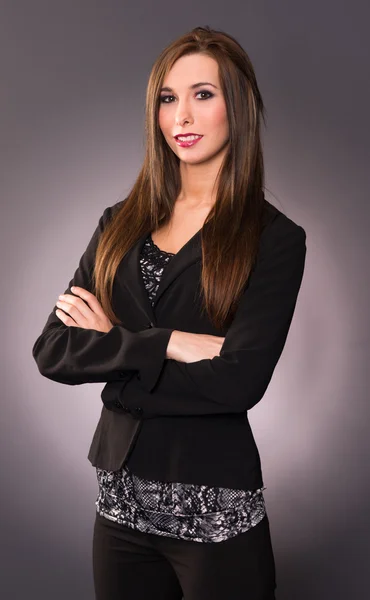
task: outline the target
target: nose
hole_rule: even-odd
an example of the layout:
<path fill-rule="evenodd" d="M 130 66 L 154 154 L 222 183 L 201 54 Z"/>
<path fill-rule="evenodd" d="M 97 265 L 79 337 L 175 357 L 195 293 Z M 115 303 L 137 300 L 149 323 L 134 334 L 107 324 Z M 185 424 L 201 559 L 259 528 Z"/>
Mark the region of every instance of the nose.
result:
<path fill-rule="evenodd" d="M 176 125 L 181 126 L 182 126 L 190 123 L 194 121 L 188 116 L 183 116 L 185 117 L 176 117 L 175 119 Z"/>
<path fill-rule="evenodd" d="M 175 120 L 177 125 L 181 125 L 185 122 L 191 122 L 192 119 L 190 110 L 188 106 L 183 103 L 179 102 L 178 107 L 175 114 Z"/>

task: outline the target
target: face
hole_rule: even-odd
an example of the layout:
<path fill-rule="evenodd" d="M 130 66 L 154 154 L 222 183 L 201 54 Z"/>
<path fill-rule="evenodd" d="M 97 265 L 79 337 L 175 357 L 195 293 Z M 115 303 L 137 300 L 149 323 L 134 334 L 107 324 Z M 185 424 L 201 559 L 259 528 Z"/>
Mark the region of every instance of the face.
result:
<path fill-rule="evenodd" d="M 159 110 L 159 125 L 168 145 L 183 163 L 196 164 L 210 161 L 225 152 L 229 136 L 229 128 L 224 97 L 220 85 L 218 73 L 218 63 L 212 57 L 201 54 L 194 54 L 181 57 L 175 63 L 165 79 L 161 91 Z M 179 145 L 174 136 L 191 133 L 203 136 L 192 145 L 184 146 Z"/>

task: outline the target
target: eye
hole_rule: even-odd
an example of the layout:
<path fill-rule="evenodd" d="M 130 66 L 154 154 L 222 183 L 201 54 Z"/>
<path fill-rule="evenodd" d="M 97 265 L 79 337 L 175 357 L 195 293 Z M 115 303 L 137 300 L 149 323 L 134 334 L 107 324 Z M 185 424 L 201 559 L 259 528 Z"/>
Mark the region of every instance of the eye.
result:
<path fill-rule="evenodd" d="M 173 96 L 168 96 L 169 95 L 165 96 L 160 96 L 160 102 L 163 103 L 169 103 L 171 102 L 167 102 L 168 97 L 169 98 L 173 98 Z"/>
<path fill-rule="evenodd" d="M 202 99 L 204 99 L 205 100 L 213 96 L 215 94 L 213 94 L 207 90 L 203 90 L 199 92 L 198 91 L 197 95 L 200 94 L 208 94 L 208 97 Z"/>
<path fill-rule="evenodd" d="M 198 94 L 195 95 L 203 94 L 207 94 L 209 95 L 205 98 L 200 98 L 200 100 L 206 100 L 215 95 L 207 90 L 202 90 L 196 93 Z M 174 97 L 173 95 L 169 95 L 165 96 L 160 96 L 160 102 L 163 103 L 171 103 L 171 101 L 167 101 L 167 99 L 171 98 L 175 98 Z"/>

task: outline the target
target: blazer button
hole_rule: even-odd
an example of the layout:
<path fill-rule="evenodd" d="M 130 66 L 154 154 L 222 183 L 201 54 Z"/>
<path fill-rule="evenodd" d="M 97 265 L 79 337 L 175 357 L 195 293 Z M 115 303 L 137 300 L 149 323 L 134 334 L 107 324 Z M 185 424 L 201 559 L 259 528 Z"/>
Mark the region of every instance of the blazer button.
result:
<path fill-rule="evenodd" d="M 141 417 L 143 413 L 143 409 L 140 407 L 135 407 L 137 408 L 133 408 L 132 411 L 131 410 L 133 416 L 139 418 Z"/>

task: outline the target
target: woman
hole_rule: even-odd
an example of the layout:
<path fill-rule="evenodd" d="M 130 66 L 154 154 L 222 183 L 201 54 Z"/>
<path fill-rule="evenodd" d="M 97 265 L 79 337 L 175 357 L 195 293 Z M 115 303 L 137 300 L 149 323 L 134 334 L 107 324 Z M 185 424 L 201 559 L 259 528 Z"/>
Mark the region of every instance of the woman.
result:
<path fill-rule="evenodd" d="M 97 472 L 99 490 L 93 541 L 93 568 L 96 600 L 138 599 L 185 600 L 227 599 L 274 600 L 276 587 L 275 568 L 259 455 L 248 420 L 248 411 L 263 397 L 286 341 L 304 271 L 306 231 L 264 199 L 264 173 L 259 124 L 265 110 L 250 59 L 235 39 L 223 32 L 199 26 L 166 47 L 153 65 L 148 84 L 146 111 L 146 154 L 142 169 L 128 197 L 105 210 L 65 294 L 60 297 L 32 351 L 40 372 L 49 379 L 70 385 L 104 381 L 102 413 L 88 455 Z"/>

